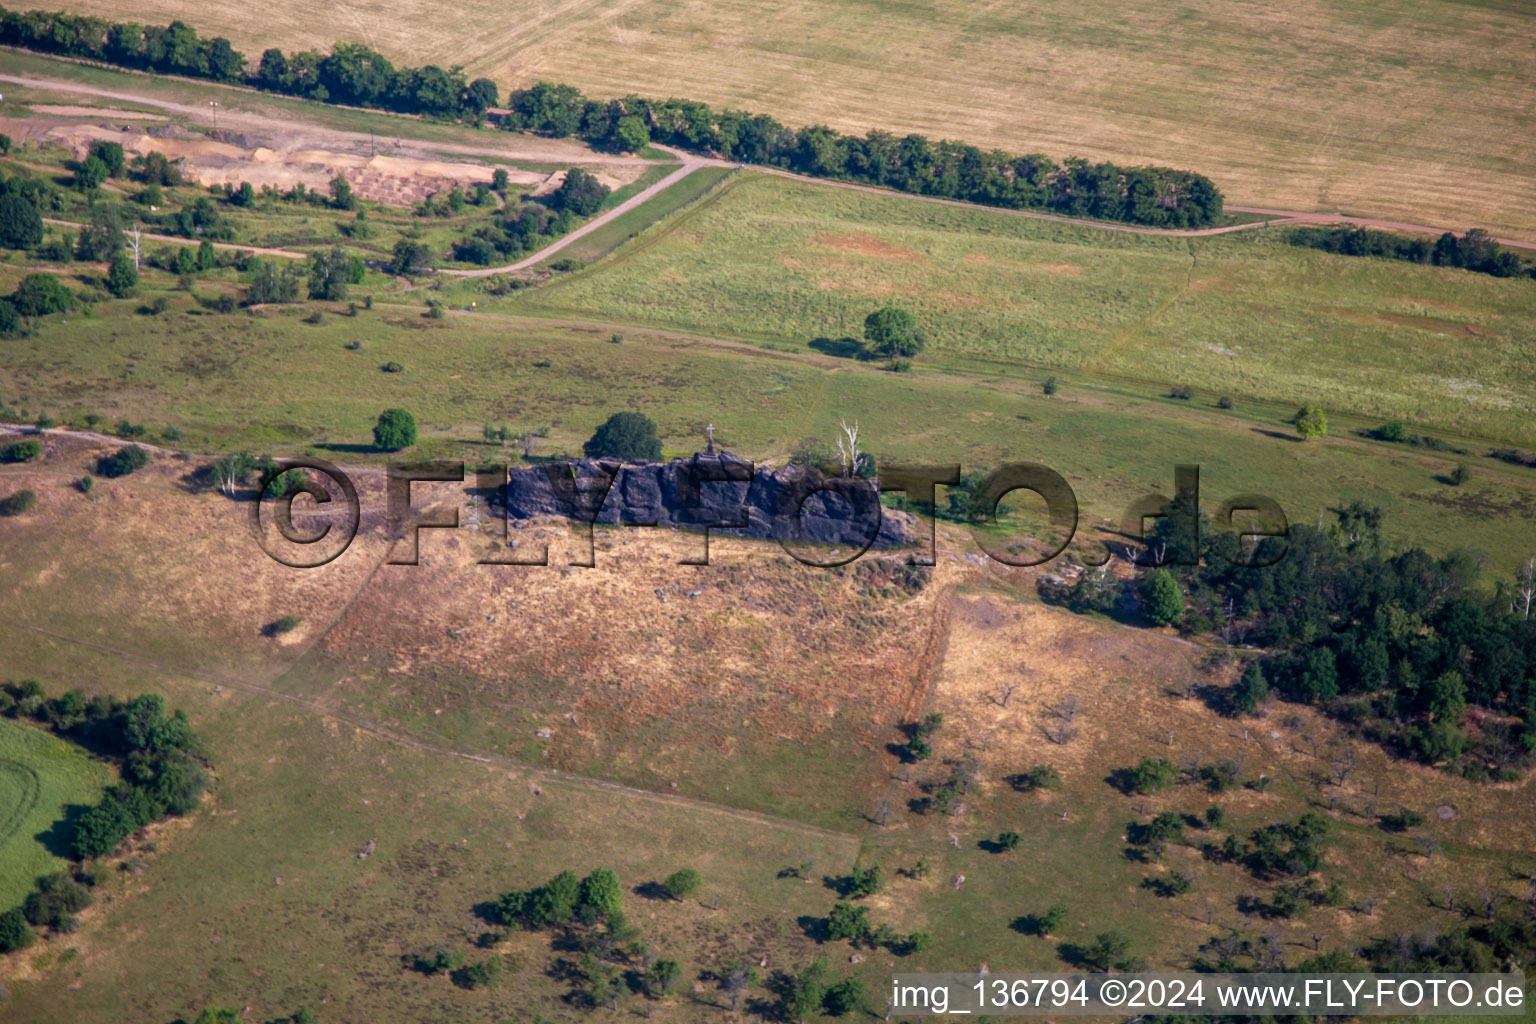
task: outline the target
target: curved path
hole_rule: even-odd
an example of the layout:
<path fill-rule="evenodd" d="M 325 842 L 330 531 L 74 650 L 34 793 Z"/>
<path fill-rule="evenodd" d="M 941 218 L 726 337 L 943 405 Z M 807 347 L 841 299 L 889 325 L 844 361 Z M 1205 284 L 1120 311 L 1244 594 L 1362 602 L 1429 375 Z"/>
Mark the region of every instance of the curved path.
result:
<path fill-rule="evenodd" d="M 879 195 L 1132 234 L 1177 237 L 1205 237 L 1259 228 L 1275 223 L 1342 224 L 1438 235 L 1448 228 L 1327 213 L 1229 205 L 1226 211 L 1266 218 L 1248 223 L 1196 229 L 1157 228 L 1078 218 L 1056 214 L 981 205 L 958 200 L 901 192 L 876 186 L 811 177 L 794 172 L 690 154 L 671 147 L 653 144 L 656 148 L 672 155 L 681 165 L 665 178 L 535 253 L 508 265 L 470 270 L 443 270 L 444 275 L 475 278 L 527 269 L 670 187 L 700 167 L 750 168 L 754 170 L 819 186 L 843 188 Z M 207 111 L 195 106 L 77 83 L 0 74 L 0 80 L 42 89 L 78 93 L 169 110 L 193 118 L 205 118 Z M 515 147 L 480 147 L 453 143 L 421 142 L 421 146 L 437 151 L 513 159 L 550 160 L 550 153 L 521 152 Z M 294 122 L 229 109 L 222 115 L 231 123 L 241 122 L 266 129 L 292 133 Z M 613 157 L 595 153 L 585 158 L 560 157 L 566 162 L 655 164 L 640 157 Z M 1498 244 L 1528 250 L 1536 250 L 1536 243 L 1497 237 Z M 366 139 L 362 133 L 326 129 L 327 133 L 356 143 Z M 269 254 L 303 259 L 308 255 L 268 249 Z"/>
<path fill-rule="evenodd" d="M 701 167 L 710 166 L 735 167 L 739 165 L 724 161 L 693 156 L 668 147 L 656 146 L 680 158 L 680 166 L 670 174 L 616 206 L 529 256 L 507 265 L 469 270 L 443 269 L 438 274 L 469 278 L 477 278 L 527 269 L 548 258 L 567 246 L 647 201 Z"/>

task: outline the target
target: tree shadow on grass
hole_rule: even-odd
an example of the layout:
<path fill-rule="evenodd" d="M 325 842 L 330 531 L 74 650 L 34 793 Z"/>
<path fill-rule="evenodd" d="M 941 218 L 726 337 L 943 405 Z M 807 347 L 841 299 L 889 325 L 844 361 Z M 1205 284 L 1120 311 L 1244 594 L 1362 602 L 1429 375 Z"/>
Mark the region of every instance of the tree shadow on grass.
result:
<path fill-rule="evenodd" d="M 82 804 L 70 804 L 65 807 L 63 815 L 44 831 L 35 834 L 33 838 L 41 844 L 54 856 L 67 860 L 74 860 L 73 841 L 80 818 L 91 808 Z"/>
<path fill-rule="evenodd" d="M 380 451 L 376 445 L 357 443 L 317 443 L 315 447 L 322 450 L 351 454 L 359 454 L 376 453 Z"/>
<path fill-rule="evenodd" d="M 870 357 L 859 340 L 852 337 L 844 337 L 835 339 L 823 337 L 818 337 L 809 342 L 809 346 L 812 350 L 835 357 L 865 360 Z"/>

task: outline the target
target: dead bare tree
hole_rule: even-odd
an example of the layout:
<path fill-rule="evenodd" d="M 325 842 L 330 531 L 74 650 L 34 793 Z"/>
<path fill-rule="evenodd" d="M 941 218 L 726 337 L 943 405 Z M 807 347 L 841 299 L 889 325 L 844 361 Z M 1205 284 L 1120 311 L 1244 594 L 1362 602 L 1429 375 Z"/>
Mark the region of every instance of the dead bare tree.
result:
<path fill-rule="evenodd" d="M 1454 913 L 1455 909 L 1455 902 L 1454 893 L 1450 885 L 1443 886 L 1443 895 L 1447 911 Z"/>
<path fill-rule="evenodd" d="M 1068 723 L 1073 722 L 1080 709 L 1079 702 L 1075 695 L 1069 694 L 1052 704 L 1047 704 L 1046 709 L 1049 714 Z"/>
<path fill-rule="evenodd" d="M 989 694 L 989 699 L 995 704 L 1006 709 L 1012 696 L 1017 689 L 1018 683 L 1009 685 L 998 694 Z"/>
<path fill-rule="evenodd" d="M 1055 744 L 1064 746 L 1079 734 L 1079 729 L 1065 720 L 1056 720 L 1046 731 L 1047 737 Z"/>
<path fill-rule="evenodd" d="M 1341 752 L 1332 761 L 1332 775 L 1335 786 L 1342 787 L 1356 768 L 1356 755 L 1353 747 L 1346 745 Z"/>
<path fill-rule="evenodd" d="M 519 435 L 519 445 L 522 455 L 526 459 L 531 458 L 534 452 L 537 440 L 536 436 L 533 432 L 525 431 Z"/>
<path fill-rule="evenodd" d="M 840 434 L 836 442 L 844 477 L 852 477 L 858 470 L 863 456 L 858 447 L 859 424 L 857 420 L 851 427 L 845 421 L 840 420 Z"/>
<path fill-rule="evenodd" d="M 127 245 L 133 255 L 135 270 L 140 270 L 140 264 L 142 237 L 141 229 L 135 224 L 132 228 L 124 233 Z"/>
<path fill-rule="evenodd" d="M 1532 556 L 1525 564 L 1518 573 L 1516 581 L 1515 602 L 1524 618 L 1530 618 L 1533 601 L 1536 601 L 1536 556 Z"/>
<path fill-rule="evenodd" d="M 1494 919 L 1498 896 L 1486 883 L 1480 887 L 1479 893 L 1483 908 L 1485 919 L 1490 921 Z"/>
<path fill-rule="evenodd" d="M 1267 973 L 1282 959 L 1283 953 L 1279 931 L 1272 929 L 1264 933 L 1251 951 L 1257 971 L 1261 973 Z"/>
<path fill-rule="evenodd" d="M 1320 951 L 1320 945 L 1327 937 L 1326 935 L 1314 932 L 1309 936 L 1313 943 L 1314 947 L 1314 952 Z"/>

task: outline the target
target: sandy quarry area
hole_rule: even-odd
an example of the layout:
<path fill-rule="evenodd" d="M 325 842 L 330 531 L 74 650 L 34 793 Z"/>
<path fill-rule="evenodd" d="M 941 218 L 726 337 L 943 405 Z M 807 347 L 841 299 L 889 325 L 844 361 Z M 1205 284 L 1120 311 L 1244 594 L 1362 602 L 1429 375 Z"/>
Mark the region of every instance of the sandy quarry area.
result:
<path fill-rule="evenodd" d="M 93 140 L 104 139 L 121 143 L 130 157 L 156 151 L 177 162 L 185 179 L 206 186 L 248 182 L 257 189 L 270 186 L 286 190 L 298 184 L 323 192 L 337 174 L 344 176 L 359 197 L 391 205 L 410 206 L 441 191 L 490 181 L 496 165 L 445 160 L 417 154 L 398 140 L 379 140 L 376 153 L 351 153 L 315 147 L 313 135 L 259 140 L 241 133 L 224 131 L 211 138 L 169 125 L 119 124 L 118 120 L 157 120 L 159 115 L 57 106 L 33 109 L 51 116 L 0 119 L 0 130 L 21 141 L 50 143 L 67 147 L 77 159 L 84 156 Z M 557 187 L 564 173 L 551 174 L 505 166 L 511 184 L 529 186 L 538 194 Z M 613 189 L 636 178 L 640 166 L 618 165 L 593 169 L 598 179 Z M 91 121 L 65 120 L 70 115 L 89 116 Z"/>

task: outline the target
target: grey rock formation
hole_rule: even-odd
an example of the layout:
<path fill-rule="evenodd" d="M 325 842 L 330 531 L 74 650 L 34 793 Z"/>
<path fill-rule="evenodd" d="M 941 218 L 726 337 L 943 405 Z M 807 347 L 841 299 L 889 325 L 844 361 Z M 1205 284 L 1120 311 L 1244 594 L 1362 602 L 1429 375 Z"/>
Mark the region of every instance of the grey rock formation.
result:
<path fill-rule="evenodd" d="M 673 459 L 666 463 L 633 463 L 587 459 L 510 470 L 505 496 L 510 519 L 558 516 L 604 524 L 647 525 L 718 530 L 722 534 L 859 548 L 896 546 L 915 542 L 918 536 L 912 516 L 880 507 L 878 488 L 873 480 L 828 476 L 813 468 L 795 465 L 763 470 L 728 452 Z"/>

